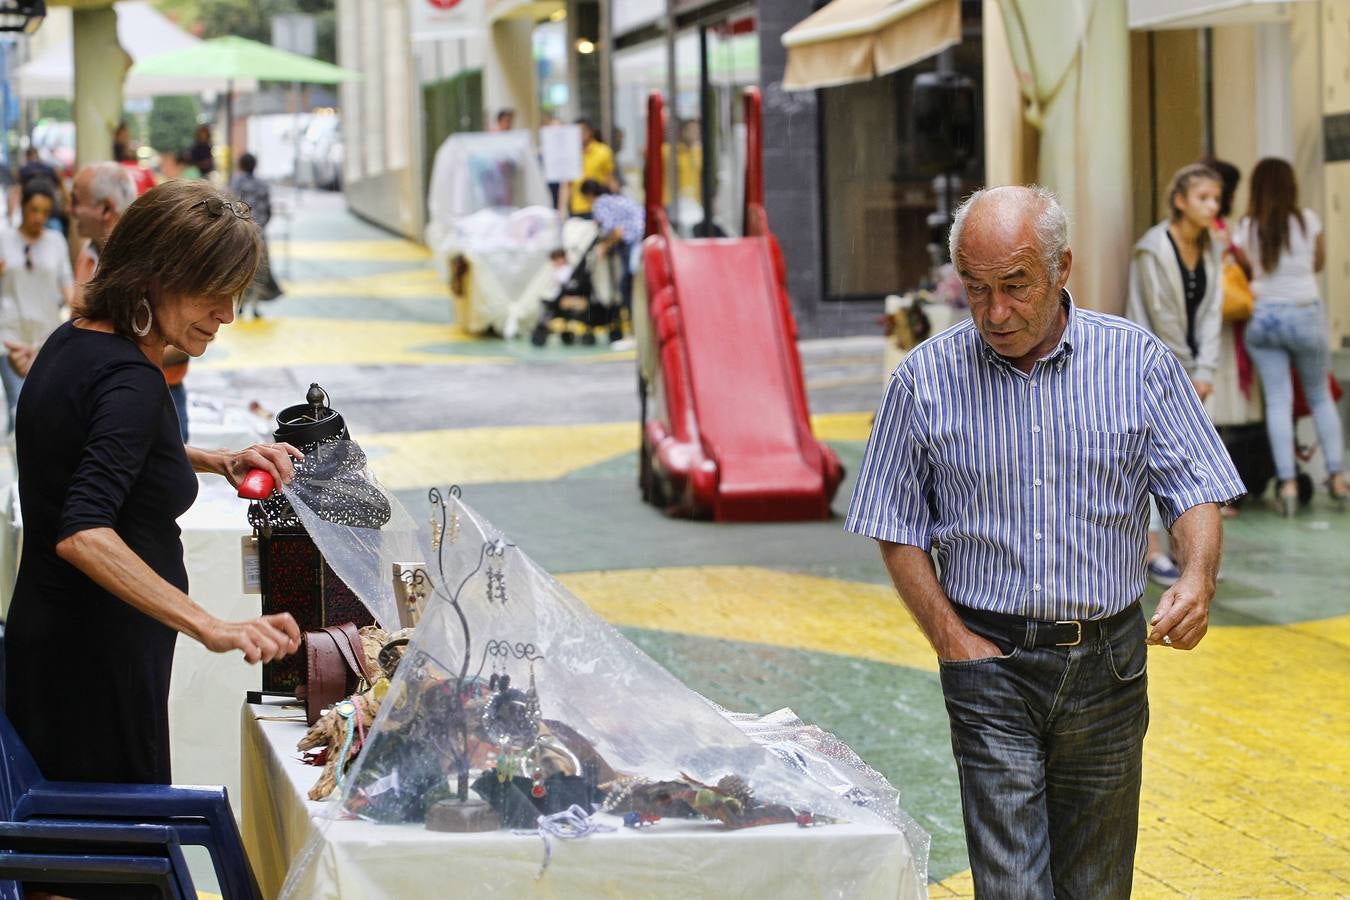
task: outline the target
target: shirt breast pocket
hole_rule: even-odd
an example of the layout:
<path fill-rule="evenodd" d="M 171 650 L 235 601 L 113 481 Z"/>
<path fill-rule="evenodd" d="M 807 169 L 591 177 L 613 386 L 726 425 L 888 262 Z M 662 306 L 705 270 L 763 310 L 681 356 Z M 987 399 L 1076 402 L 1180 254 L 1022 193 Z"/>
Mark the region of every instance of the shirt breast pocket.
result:
<path fill-rule="evenodd" d="M 1137 498 L 1146 481 L 1145 435 L 1121 432 L 1082 432 L 1075 436 L 1068 460 L 1073 469 L 1068 474 L 1072 482 L 1070 512 L 1076 517 L 1107 527 L 1121 526 L 1135 513 Z"/>

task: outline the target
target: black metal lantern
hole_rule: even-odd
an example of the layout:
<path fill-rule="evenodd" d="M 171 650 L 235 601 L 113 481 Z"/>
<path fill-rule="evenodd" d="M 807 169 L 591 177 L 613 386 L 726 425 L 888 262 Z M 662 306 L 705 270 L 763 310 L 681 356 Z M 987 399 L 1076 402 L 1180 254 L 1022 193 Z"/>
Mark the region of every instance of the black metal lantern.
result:
<path fill-rule="evenodd" d="M 38 29 L 45 17 L 46 7 L 44 0 L 0 0 L 0 32 L 20 32 L 31 35 Z"/>
<path fill-rule="evenodd" d="M 257 549 L 262 613 L 290 612 L 302 631 L 316 631 L 326 626 L 352 622 L 359 627 L 375 623 L 369 611 L 327 563 L 287 499 L 278 490 L 261 501 L 250 504 L 248 515 Z M 331 461 L 356 463 L 359 449 L 344 446 L 350 437 L 342 415 L 330 407 L 327 394 L 318 384 L 311 384 L 304 403 L 289 407 L 279 412 L 273 440 L 292 444 L 313 461 L 324 457 L 324 447 L 329 448 Z M 306 678 L 305 654 L 296 654 L 262 665 L 263 693 L 291 694 Z M 345 517 L 329 520 L 380 528 L 391 513 L 381 494 L 376 496 L 377 502 L 357 503 L 361 496 L 356 492 L 337 490 L 339 496 L 350 501 L 337 511 Z M 316 498 L 314 508 L 323 516 L 322 505 Z"/>

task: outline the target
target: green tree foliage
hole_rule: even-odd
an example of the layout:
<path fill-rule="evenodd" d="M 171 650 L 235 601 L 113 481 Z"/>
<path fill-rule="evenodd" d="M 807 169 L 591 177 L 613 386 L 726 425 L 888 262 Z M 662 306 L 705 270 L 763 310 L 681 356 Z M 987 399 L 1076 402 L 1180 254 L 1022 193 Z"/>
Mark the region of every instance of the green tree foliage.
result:
<path fill-rule="evenodd" d="M 192 143 L 200 112 L 197 98 L 189 96 L 161 96 L 154 98 L 149 115 L 148 134 L 150 145 L 160 152 L 175 152 L 189 147 Z"/>
<path fill-rule="evenodd" d="M 316 16 L 317 47 L 315 58 L 336 63 L 336 12 L 334 0 L 154 0 L 156 6 L 181 26 L 207 38 L 235 35 L 270 44 L 272 18 L 277 15 L 302 13 Z"/>
<path fill-rule="evenodd" d="M 73 121 L 71 102 L 65 99 L 57 98 L 46 98 L 38 101 L 38 118 L 44 118 L 62 121 Z"/>

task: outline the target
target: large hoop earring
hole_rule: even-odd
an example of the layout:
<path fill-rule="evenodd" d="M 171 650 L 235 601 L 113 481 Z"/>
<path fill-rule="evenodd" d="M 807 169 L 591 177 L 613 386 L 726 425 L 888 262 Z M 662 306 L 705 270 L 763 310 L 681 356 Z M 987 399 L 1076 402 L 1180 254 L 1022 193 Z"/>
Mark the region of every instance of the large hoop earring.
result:
<path fill-rule="evenodd" d="M 146 297 L 142 297 L 134 311 L 131 322 L 131 327 L 135 335 L 139 337 L 144 337 L 149 334 L 153 321 L 153 311 L 151 305 Z M 135 319 L 142 307 L 146 312 L 146 321 L 143 327 L 137 326 Z"/>

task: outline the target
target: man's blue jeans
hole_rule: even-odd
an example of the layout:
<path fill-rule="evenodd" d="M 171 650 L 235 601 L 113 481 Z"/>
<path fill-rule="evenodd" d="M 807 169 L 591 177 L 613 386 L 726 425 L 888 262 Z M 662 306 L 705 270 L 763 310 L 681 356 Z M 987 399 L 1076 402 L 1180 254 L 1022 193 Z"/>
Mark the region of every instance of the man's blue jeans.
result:
<path fill-rule="evenodd" d="M 1137 834 L 1143 739 L 1148 725 L 1146 627 L 1142 612 L 1137 611 L 1094 641 L 1070 648 L 1013 646 L 1008 635 L 994 633 L 981 623 L 967 622 L 970 628 L 1000 646 L 1007 655 L 984 660 L 940 662 L 941 681 L 951 724 L 952 743 L 960 778 L 964 823 L 976 894 L 979 898 L 1129 898 Z"/>

